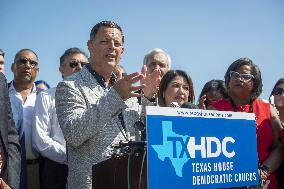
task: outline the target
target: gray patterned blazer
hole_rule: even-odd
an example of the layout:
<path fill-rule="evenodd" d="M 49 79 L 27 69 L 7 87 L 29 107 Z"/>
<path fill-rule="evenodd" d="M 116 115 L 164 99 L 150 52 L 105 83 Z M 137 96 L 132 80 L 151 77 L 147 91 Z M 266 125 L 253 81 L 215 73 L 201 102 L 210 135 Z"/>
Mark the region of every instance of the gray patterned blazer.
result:
<path fill-rule="evenodd" d="M 68 178 L 68 188 L 92 188 L 92 165 L 96 164 L 106 159 L 111 154 L 112 150 L 111 146 L 121 141 L 126 141 L 121 132 L 122 124 L 118 117 L 118 114 L 123 111 L 123 115 L 126 127 L 128 137 L 134 139 L 135 134 L 133 125 L 139 118 L 140 107 L 137 102 L 136 98 L 131 98 L 124 102 L 114 88 L 107 90 L 100 86 L 96 80 L 85 66 L 82 70 L 74 74 L 58 84 L 56 92 L 56 110 L 60 127 L 61 127 L 67 144 L 68 154 L 68 165 L 69 169 Z"/>

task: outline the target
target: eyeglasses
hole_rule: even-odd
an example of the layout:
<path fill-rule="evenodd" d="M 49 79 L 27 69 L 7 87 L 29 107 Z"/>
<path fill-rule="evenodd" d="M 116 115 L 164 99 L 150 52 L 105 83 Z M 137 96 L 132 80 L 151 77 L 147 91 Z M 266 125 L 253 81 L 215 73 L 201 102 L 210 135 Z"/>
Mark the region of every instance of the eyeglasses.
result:
<path fill-rule="evenodd" d="M 22 65 L 26 65 L 25 64 L 29 63 L 29 66 L 32 68 L 34 68 L 38 66 L 38 62 L 28 59 L 22 58 L 20 59 L 16 62 Z"/>
<path fill-rule="evenodd" d="M 280 95 L 284 94 L 284 88 L 275 88 L 273 92 L 273 95 Z"/>
<path fill-rule="evenodd" d="M 254 77 L 252 74 L 241 74 L 237 72 L 233 71 L 230 71 L 230 78 L 234 80 L 243 80 L 241 81 L 247 82 L 255 78 Z"/>
<path fill-rule="evenodd" d="M 74 68 L 78 66 L 79 63 L 82 67 L 89 63 L 85 62 L 77 61 L 72 61 L 74 62 L 70 62 L 69 65 L 71 68 Z"/>

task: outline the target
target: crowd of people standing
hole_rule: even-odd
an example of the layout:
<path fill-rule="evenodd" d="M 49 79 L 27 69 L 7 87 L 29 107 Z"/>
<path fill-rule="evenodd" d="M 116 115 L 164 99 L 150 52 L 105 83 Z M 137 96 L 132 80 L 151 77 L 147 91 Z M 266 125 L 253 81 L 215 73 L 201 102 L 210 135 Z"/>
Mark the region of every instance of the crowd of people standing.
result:
<path fill-rule="evenodd" d="M 4 74 L 1 72 L 1 113 L 0 138 L 0 171 L 1 175 L 0 188 L 40 189 L 71 188 L 92 188 L 92 166 L 111 157 L 114 144 L 143 138 L 135 126 L 138 121 L 145 125 L 145 106 L 180 107 L 187 103 L 194 104 L 196 99 L 193 82 L 190 76 L 183 70 L 171 70 L 172 59 L 164 50 L 157 48 L 150 51 L 145 56 L 141 71 L 127 74 L 123 67 L 118 64 L 124 52 L 124 35 L 121 27 L 113 21 L 101 21 L 92 28 L 87 45 L 90 55 L 75 47 L 67 49 L 59 59 L 59 70 L 63 80 L 54 88 L 50 88 L 48 84 L 43 81 L 35 82 L 39 71 L 39 59 L 37 53 L 30 49 L 22 49 L 16 53 L 11 69 L 14 75 L 13 80 L 7 84 Z M 197 106 L 192 107 L 207 110 L 229 111 L 255 113 L 256 117 L 257 145 L 259 161 L 259 173 L 264 185 L 270 189 L 284 188 L 283 179 L 283 163 L 284 81 L 284 77 L 275 84 L 270 96 L 270 102 L 259 99 L 262 89 L 261 72 L 256 64 L 249 58 L 239 58 L 228 67 L 223 80 L 211 80 L 206 83 L 198 99 Z M 4 52 L 0 49 L 0 72 L 4 71 Z"/>

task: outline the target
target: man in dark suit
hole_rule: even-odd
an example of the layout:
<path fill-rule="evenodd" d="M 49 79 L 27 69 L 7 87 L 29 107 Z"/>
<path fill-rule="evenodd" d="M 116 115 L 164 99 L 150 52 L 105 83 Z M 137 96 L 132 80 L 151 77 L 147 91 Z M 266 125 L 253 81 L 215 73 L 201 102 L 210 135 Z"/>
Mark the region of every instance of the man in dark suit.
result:
<path fill-rule="evenodd" d="M 13 121 L 12 114 L 11 106 L 8 94 L 8 91 L 6 79 L 3 73 L 0 73 L 0 131 L 0 170 L 1 168 L 0 177 L 1 177 L 0 182 L 0 189 L 13 188 L 18 189 L 20 180 L 20 173 L 21 161 L 20 159 L 21 155 L 21 151 L 18 134 Z"/>
<path fill-rule="evenodd" d="M 4 56 L 5 54 L 3 50 L 1 48 L 0 51 L 0 72 L 4 72 Z"/>

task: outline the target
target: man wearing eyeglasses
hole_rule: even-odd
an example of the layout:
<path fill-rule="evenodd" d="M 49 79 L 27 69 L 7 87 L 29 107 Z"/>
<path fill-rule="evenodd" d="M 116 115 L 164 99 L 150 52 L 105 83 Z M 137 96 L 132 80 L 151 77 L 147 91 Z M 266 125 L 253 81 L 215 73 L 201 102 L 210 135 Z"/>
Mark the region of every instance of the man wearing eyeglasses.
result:
<path fill-rule="evenodd" d="M 56 88 L 52 88 L 47 91 L 44 91 L 38 94 L 35 104 L 35 123 L 32 132 L 33 145 L 37 151 L 41 154 L 40 161 L 40 171 L 41 189 L 62 189 L 66 188 L 67 176 L 68 170 L 67 166 L 66 149 L 66 143 L 61 129 L 58 123 L 55 107 L 55 94 Z M 65 78 L 71 75 L 76 72 L 80 71 L 84 65 L 88 64 L 87 55 L 82 51 L 78 48 L 71 48 L 66 50 L 60 58 L 60 65 L 59 69 L 63 78 Z"/>
<path fill-rule="evenodd" d="M 141 81 L 141 83 L 146 85 L 147 86 L 151 86 L 150 83 L 153 83 L 153 87 L 149 87 L 142 89 L 142 93 L 149 99 L 153 102 L 157 101 L 156 97 L 159 89 L 159 85 L 162 77 L 166 74 L 171 67 L 171 59 L 169 55 L 163 50 L 159 48 L 155 48 L 150 51 L 146 54 L 144 58 L 142 71 L 145 74 L 146 78 Z"/>
<path fill-rule="evenodd" d="M 16 118 L 15 122 L 19 134 L 22 151 L 21 171 L 20 188 L 36 189 L 40 188 L 39 183 L 39 164 L 38 155 L 36 151 L 32 148 L 31 133 L 32 129 L 32 125 L 34 118 L 34 107 L 37 93 L 36 88 L 34 82 L 37 76 L 39 71 L 38 64 L 38 58 L 37 54 L 33 51 L 29 49 L 21 49 L 15 56 L 14 61 L 12 64 L 11 69 L 14 75 L 14 79 L 9 85 L 9 97 L 10 97 L 14 120 Z"/>

